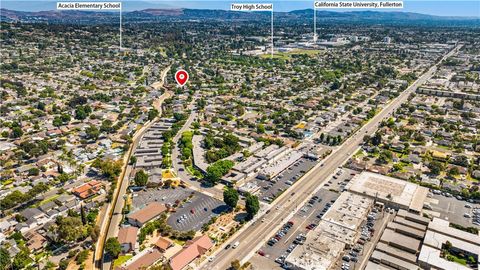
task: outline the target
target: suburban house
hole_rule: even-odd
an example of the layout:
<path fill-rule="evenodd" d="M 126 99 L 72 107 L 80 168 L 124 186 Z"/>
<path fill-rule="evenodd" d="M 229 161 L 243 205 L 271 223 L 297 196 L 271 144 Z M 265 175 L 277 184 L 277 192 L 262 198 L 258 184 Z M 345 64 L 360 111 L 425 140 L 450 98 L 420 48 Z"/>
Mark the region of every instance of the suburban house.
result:
<path fill-rule="evenodd" d="M 136 255 L 130 259 L 126 262 L 120 267 L 114 268 L 117 270 L 131 270 L 146 269 L 152 265 L 159 261 L 163 258 L 163 255 L 158 249 L 154 248 L 147 248 Z"/>
<path fill-rule="evenodd" d="M 173 246 L 173 242 L 172 241 L 168 239 L 163 237 L 159 237 L 159 238 L 155 244 L 159 250 L 163 253 L 169 248 Z"/>
<path fill-rule="evenodd" d="M 172 270 L 179 270 L 183 269 L 194 260 L 199 257 L 206 253 L 214 245 L 211 239 L 206 235 L 204 235 L 193 239 L 187 242 L 184 248 L 170 259 L 169 264 Z"/>
<path fill-rule="evenodd" d="M 134 226 L 141 227 L 146 223 L 156 218 L 162 213 L 166 211 L 167 209 L 164 205 L 157 202 L 152 202 L 145 207 L 133 213 L 128 215 L 127 218 L 129 223 Z"/>
<path fill-rule="evenodd" d="M 80 186 L 72 190 L 72 193 L 82 199 L 85 199 L 90 197 L 96 194 L 102 189 L 103 185 L 100 181 L 93 180 Z"/>
<path fill-rule="evenodd" d="M 136 247 L 138 228 L 133 226 L 128 226 L 130 227 L 124 227 L 120 228 L 118 235 L 118 240 L 122 248 L 122 253 L 129 253 L 134 251 Z"/>

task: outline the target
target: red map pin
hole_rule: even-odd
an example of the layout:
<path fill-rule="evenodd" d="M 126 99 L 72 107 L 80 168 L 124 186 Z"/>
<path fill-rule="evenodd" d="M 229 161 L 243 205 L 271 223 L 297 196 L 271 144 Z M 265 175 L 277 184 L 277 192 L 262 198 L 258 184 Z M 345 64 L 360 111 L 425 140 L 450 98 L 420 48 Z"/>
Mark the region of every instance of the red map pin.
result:
<path fill-rule="evenodd" d="M 187 71 L 183 70 L 178 70 L 175 75 L 175 78 L 178 85 L 181 86 L 185 85 L 189 78 Z"/>

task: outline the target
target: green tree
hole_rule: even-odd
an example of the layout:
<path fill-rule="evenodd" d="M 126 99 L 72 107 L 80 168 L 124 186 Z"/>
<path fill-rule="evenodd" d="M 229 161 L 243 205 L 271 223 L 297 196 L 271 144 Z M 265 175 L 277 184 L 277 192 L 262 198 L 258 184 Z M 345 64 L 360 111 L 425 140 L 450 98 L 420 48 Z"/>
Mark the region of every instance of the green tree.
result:
<path fill-rule="evenodd" d="M 227 160 L 219 160 L 207 167 L 207 171 L 205 179 L 212 184 L 216 184 L 221 178 L 223 176 L 228 173 L 228 172 L 234 165 L 233 161 Z"/>
<path fill-rule="evenodd" d="M 261 134 L 265 133 L 266 129 L 265 131 L 265 126 L 262 124 L 258 124 L 257 127 L 257 133 Z"/>
<path fill-rule="evenodd" d="M 82 106 L 77 106 L 76 110 L 75 111 L 75 119 L 79 120 L 83 120 L 87 118 L 88 114 L 85 111 L 84 107 Z"/>
<path fill-rule="evenodd" d="M 239 195 L 237 190 L 233 188 L 227 187 L 226 187 L 223 192 L 223 199 L 226 204 L 232 208 L 235 208 L 239 199 Z"/>
<path fill-rule="evenodd" d="M 135 156 L 131 156 L 130 159 L 130 164 L 133 165 L 137 162 L 137 158 Z"/>
<path fill-rule="evenodd" d="M 86 136 L 88 139 L 97 140 L 100 134 L 100 132 L 98 128 L 92 125 L 91 125 L 85 129 Z"/>
<path fill-rule="evenodd" d="M 17 126 L 12 128 L 12 131 L 10 135 L 13 138 L 18 138 L 22 136 L 23 134 L 23 132 L 21 128 Z"/>
<path fill-rule="evenodd" d="M 148 120 L 151 121 L 156 118 L 159 114 L 159 111 L 157 109 L 153 108 L 154 109 L 149 110 L 148 115 Z"/>
<path fill-rule="evenodd" d="M 457 167 L 453 167 L 449 170 L 448 170 L 447 174 L 451 177 L 454 177 L 459 175 L 460 173 L 459 169 Z"/>
<path fill-rule="evenodd" d="M 382 142 L 382 138 L 381 134 L 377 132 L 373 137 L 372 136 L 371 143 L 375 146 L 377 146 L 381 144 Z"/>
<path fill-rule="evenodd" d="M 121 246 L 119 242 L 116 237 L 112 237 L 108 239 L 105 245 L 105 251 L 108 255 L 112 257 L 117 258 L 121 251 Z"/>
<path fill-rule="evenodd" d="M 435 175 L 438 175 L 443 171 L 444 167 L 442 163 L 437 161 L 433 161 L 428 164 L 428 168 L 429 168 L 431 173 Z"/>
<path fill-rule="evenodd" d="M 231 262 L 231 266 L 230 268 L 234 270 L 239 270 L 241 269 L 241 265 L 239 260 L 238 259 Z"/>
<path fill-rule="evenodd" d="M 9 253 L 4 247 L 0 248 L 0 268 L 1 270 L 5 269 L 9 269 L 9 267 L 11 263 L 11 259 Z"/>
<path fill-rule="evenodd" d="M 147 184 L 149 175 L 143 170 L 139 170 L 141 171 L 136 172 L 134 179 L 135 185 L 138 186 L 145 186 Z"/>
<path fill-rule="evenodd" d="M 32 262 L 32 259 L 28 256 L 30 256 L 30 252 L 27 247 L 22 247 L 20 252 L 13 257 L 12 268 L 14 270 L 21 269 L 25 269 L 26 266 Z"/>
<path fill-rule="evenodd" d="M 387 164 L 391 161 L 393 157 L 393 153 L 392 152 L 388 150 L 385 150 L 381 152 L 378 158 L 378 162 L 382 163 L 383 164 Z"/>
<path fill-rule="evenodd" d="M 88 257 L 89 251 L 90 250 L 81 250 L 83 251 L 79 252 L 75 260 L 78 265 L 80 265 L 85 262 Z"/>
<path fill-rule="evenodd" d="M 73 217 L 67 216 L 65 217 L 59 216 L 56 221 L 57 225 L 57 233 L 58 239 L 60 239 L 68 243 L 69 242 L 74 242 L 76 241 L 82 236 L 83 226 L 81 219 L 78 217 Z"/>
<path fill-rule="evenodd" d="M 28 175 L 33 176 L 38 176 L 40 174 L 40 170 L 38 168 L 34 167 L 35 168 L 30 168 L 28 171 Z"/>
<path fill-rule="evenodd" d="M 252 219 L 258 212 L 260 208 L 258 197 L 249 193 L 247 193 L 246 200 L 246 205 L 247 217 L 248 219 Z"/>
<path fill-rule="evenodd" d="M 122 162 L 121 160 L 115 161 L 109 159 L 105 160 L 97 159 L 93 162 L 92 166 L 100 170 L 104 176 L 109 178 L 109 179 L 113 181 L 114 180 L 119 176 L 122 170 Z"/>

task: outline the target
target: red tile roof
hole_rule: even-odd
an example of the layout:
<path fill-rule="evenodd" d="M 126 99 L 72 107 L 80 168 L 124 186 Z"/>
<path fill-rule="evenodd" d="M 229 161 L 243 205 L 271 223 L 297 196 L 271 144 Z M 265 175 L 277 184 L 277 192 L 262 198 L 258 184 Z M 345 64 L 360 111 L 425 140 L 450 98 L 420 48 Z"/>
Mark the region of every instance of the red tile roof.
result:
<path fill-rule="evenodd" d="M 204 235 L 187 242 L 186 247 L 176 254 L 170 259 L 170 267 L 174 270 L 180 270 L 182 269 L 195 259 L 206 253 L 213 245 L 212 240 L 206 235 Z"/>
<path fill-rule="evenodd" d="M 96 193 L 100 191 L 103 185 L 100 181 L 93 180 L 80 186 L 72 190 L 72 193 L 81 198 L 84 199 L 96 194 Z"/>

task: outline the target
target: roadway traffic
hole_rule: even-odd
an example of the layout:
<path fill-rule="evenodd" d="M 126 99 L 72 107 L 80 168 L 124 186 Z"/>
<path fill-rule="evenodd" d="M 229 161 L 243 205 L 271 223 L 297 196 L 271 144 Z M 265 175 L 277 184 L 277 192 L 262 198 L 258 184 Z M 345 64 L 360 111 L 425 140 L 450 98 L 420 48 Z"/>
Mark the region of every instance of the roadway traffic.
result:
<path fill-rule="evenodd" d="M 295 212 L 298 205 L 302 205 L 314 193 L 324 185 L 325 181 L 337 168 L 341 166 L 355 153 L 361 144 L 364 136 L 373 134 L 378 128 L 379 123 L 390 115 L 401 106 L 416 89 L 432 77 L 439 63 L 457 51 L 459 47 L 459 45 L 442 58 L 438 63 L 433 66 L 396 98 L 393 100 L 367 123 L 330 154 L 329 156 L 308 172 L 289 189 L 270 205 L 276 211 L 267 211 L 264 215 L 259 214 L 251 223 L 244 225 L 248 226 L 238 233 L 217 250 L 210 262 L 206 262 L 199 268 L 204 269 L 226 269 L 230 267 L 232 261 L 238 259 L 243 263 L 247 261 L 261 246 L 263 242 L 270 238 Z M 225 245 L 236 242 L 240 242 L 239 246 L 234 249 L 223 249 Z M 265 222 L 255 222 L 260 219 L 265 219 Z"/>

